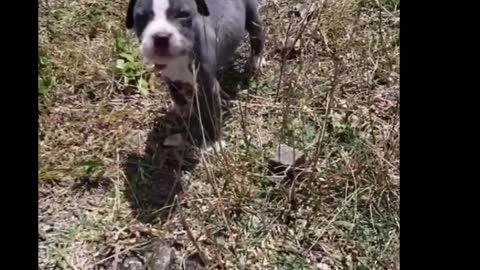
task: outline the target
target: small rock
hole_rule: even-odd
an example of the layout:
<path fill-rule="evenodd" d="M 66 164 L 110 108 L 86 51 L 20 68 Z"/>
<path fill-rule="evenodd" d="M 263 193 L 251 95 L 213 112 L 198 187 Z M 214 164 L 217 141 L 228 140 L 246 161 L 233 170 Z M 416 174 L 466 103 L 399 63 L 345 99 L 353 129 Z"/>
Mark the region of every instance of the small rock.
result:
<path fill-rule="evenodd" d="M 45 233 L 49 233 L 53 231 L 53 225 L 46 224 L 43 226 L 43 230 Z"/>
<path fill-rule="evenodd" d="M 47 239 L 47 233 L 49 233 L 53 231 L 53 226 L 52 226 L 48 224 L 44 224 L 43 226 L 39 226 L 38 231 L 38 239 L 42 241 L 48 240 Z"/>
<path fill-rule="evenodd" d="M 204 268 L 200 263 L 195 261 L 187 260 L 185 264 L 185 269 L 188 270 L 195 270 L 204 269 Z"/>
<path fill-rule="evenodd" d="M 145 270 L 146 268 L 142 261 L 139 258 L 135 257 L 128 257 L 126 258 L 125 258 L 122 264 L 124 270 Z"/>
<path fill-rule="evenodd" d="M 316 265 L 316 269 L 319 270 L 331 270 L 331 267 L 328 265 L 324 263 L 317 263 Z"/>
<path fill-rule="evenodd" d="M 177 133 L 177 134 L 170 135 L 167 137 L 165 139 L 163 143 L 164 146 L 179 146 L 183 143 L 183 139 L 181 133 Z"/>
<path fill-rule="evenodd" d="M 38 239 L 42 241 L 45 241 L 47 238 L 45 232 L 41 229 L 39 227 L 38 232 Z"/>
<path fill-rule="evenodd" d="M 149 269 L 152 270 L 168 270 L 173 269 L 173 267 L 175 259 L 175 254 L 172 248 L 169 247 L 166 243 L 162 241 L 159 241 L 153 245 L 153 253 L 148 262 Z"/>
<path fill-rule="evenodd" d="M 205 269 L 205 268 L 200 257 L 198 253 L 195 253 L 187 258 L 185 261 L 185 270 L 196 270 Z"/>
<path fill-rule="evenodd" d="M 274 174 L 277 174 L 288 171 L 291 168 L 299 166 L 305 162 L 305 158 L 304 153 L 289 146 L 284 144 L 280 144 L 279 146 L 274 149 L 269 161 L 270 169 Z"/>
<path fill-rule="evenodd" d="M 145 131 L 137 129 L 136 130 L 132 130 L 127 136 L 127 140 L 129 144 L 130 145 L 134 148 L 140 148 L 144 146 L 144 143 L 146 139 L 146 135 Z"/>

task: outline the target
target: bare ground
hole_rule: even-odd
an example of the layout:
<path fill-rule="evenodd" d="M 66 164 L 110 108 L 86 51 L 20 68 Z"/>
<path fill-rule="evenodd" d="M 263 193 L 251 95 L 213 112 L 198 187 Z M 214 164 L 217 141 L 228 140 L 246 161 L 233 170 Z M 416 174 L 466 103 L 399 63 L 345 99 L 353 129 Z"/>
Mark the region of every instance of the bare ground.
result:
<path fill-rule="evenodd" d="M 318 1 L 309 9 L 311 1 L 264 0 L 261 7 L 267 30 L 267 65 L 263 72 L 248 82 L 242 76 L 247 46 L 243 46 L 223 81 L 224 89 L 238 93 L 232 101 L 228 119 L 224 128 L 226 145 L 221 154 L 213 155 L 191 147 L 170 148 L 161 146 L 162 139 L 170 133 L 183 130 L 168 114 L 169 100 L 163 85 L 139 60 L 135 42 L 122 26 L 127 1 L 79 0 L 75 1 L 51 0 L 40 2 L 40 59 L 39 206 L 39 269 L 101 269 L 141 251 L 144 245 L 153 239 L 165 239 L 175 250 L 179 267 L 191 255 L 203 255 L 212 269 L 398 269 L 400 228 L 399 205 L 399 109 L 399 30 L 400 18 L 399 1 L 374 1 L 352 0 Z M 299 177 L 288 181 L 273 179 L 267 175 L 266 165 L 272 149 L 280 143 L 286 143 L 306 153 L 308 162 Z"/>

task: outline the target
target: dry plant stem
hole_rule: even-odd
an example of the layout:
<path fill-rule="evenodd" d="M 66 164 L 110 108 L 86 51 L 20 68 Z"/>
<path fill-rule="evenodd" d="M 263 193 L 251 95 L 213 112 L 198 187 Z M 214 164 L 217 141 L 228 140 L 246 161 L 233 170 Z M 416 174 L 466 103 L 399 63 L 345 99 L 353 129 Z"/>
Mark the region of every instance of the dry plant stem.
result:
<path fill-rule="evenodd" d="M 169 219 L 171 218 L 174 211 L 176 205 L 180 204 L 179 200 L 179 196 L 175 196 L 173 199 L 173 200 L 169 208 L 169 212 L 167 218 L 167 220 L 171 220 Z M 170 194 L 169 196 L 169 201 L 170 199 Z M 173 188 L 172 189 L 173 191 Z"/>
<path fill-rule="evenodd" d="M 278 101 L 279 97 L 280 89 L 282 85 L 284 72 L 285 72 L 285 69 L 287 57 L 286 49 L 288 45 L 288 39 L 290 32 L 290 31 L 292 24 L 292 19 L 293 18 L 289 17 L 289 21 L 287 27 L 283 46 L 282 53 L 282 58 L 280 68 L 280 72 L 276 90 L 275 101 L 276 102 Z"/>
<path fill-rule="evenodd" d="M 329 119 L 331 109 L 331 105 L 338 82 L 340 74 L 340 59 L 337 59 L 335 55 L 331 55 L 334 66 L 334 75 L 332 81 L 332 85 L 327 95 L 327 101 L 322 128 L 319 139 L 317 141 L 313 158 L 313 162 L 312 167 L 314 171 L 319 159 L 323 144 Z"/>
<path fill-rule="evenodd" d="M 299 32 L 293 41 L 292 45 L 292 49 L 286 52 L 287 44 L 292 22 L 291 18 L 290 18 L 285 39 L 282 58 L 282 61 L 279 80 L 277 86 L 276 100 L 278 100 L 279 91 L 282 86 L 282 81 L 284 73 L 285 73 L 286 59 L 288 55 L 293 49 L 294 46 L 300 39 L 308 24 L 308 20 L 307 20 L 309 16 L 305 16 L 301 22 L 301 27 Z M 292 85 L 294 85 L 297 89 L 299 76 L 297 76 L 294 82 L 287 87 L 288 90 L 284 93 L 283 105 L 282 114 L 282 123 L 280 141 L 286 143 L 285 139 L 286 135 L 287 125 L 289 121 L 289 114 L 288 114 L 290 107 L 290 97 Z M 303 66 L 301 63 L 298 68 L 298 74 L 300 74 Z M 311 9 L 314 4 L 309 5 L 307 14 Z M 299 60 L 302 61 L 302 58 Z"/>
<path fill-rule="evenodd" d="M 134 250 L 139 247 L 145 246 L 145 243 L 140 243 L 142 244 L 139 244 L 126 248 L 123 250 L 119 252 L 104 258 L 104 259 L 101 260 L 96 262 L 96 263 L 88 268 L 88 269 L 92 269 L 92 268 L 101 264 L 115 257 L 115 256 L 119 256 L 123 254 L 127 253 L 132 250 Z"/>
<path fill-rule="evenodd" d="M 384 40 L 383 29 L 384 29 L 383 20 L 382 11 L 386 10 L 385 9 L 383 5 L 383 1 L 380 1 L 376 0 L 376 2 L 378 9 L 378 19 L 379 17 L 378 26 L 378 33 L 380 40 L 381 46 L 382 44 L 382 49 L 383 53 L 387 56 L 387 60 L 390 67 L 391 68 L 392 68 L 394 64 L 393 63 L 391 57 L 388 56 L 388 50 Z"/>
<path fill-rule="evenodd" d="M 397 120 L 398 122 L 400 111 L 399 113 L 400 107 L 400 98 L 398 98 L 395 107 L 395 112 L 396 112 L 392 121 L 391 128 L 390 126 L 389 134 L 385 143 L 384 148 L 386 149 L 385 152 L 384 159 L 389 161 L 390 155 L 393 151 L 396 145 L 391 145 L 392 140 L 394 131 L 395 131 L 395 127 L 397 124 Z"/>
<path fill-rule="evenodd" d="M 120 180 L 119 178 L 120 174 L 117 174 L 116 181 L 114 181 L 115 196 L 113 209 L 112 214 L 112 222 L 113 222 L 117 219 L 119 204 L 120 206 L 120 187 L 119 189 L 120 184 Z M 117 171 L 121 171 L 120 168 L 120 157 L 118 147 L 116 150 L 116 159 Z"/>
<path fill-rule="evenodd" d="M 221 160 L 223 161 L 225 166 L 230 169 L 233 169 L 233 166 L 230 165 L 227 157 L 223 148 L 223 146 L 221 142 L 221 138 L 219 138 L 219 150 L 221 155 L 223 159 Z M 218 87 L 218 90 L 216 94 L 218 95 L 218 99 L 221 103 L 222 102 L 221 93 L 223 90 L 221 86 L 217 80 L 216 83 L 215 87 Z M 223 129 L 223 122 L 222 111 L 220 111 L 220 116 L 219 114 L 220 120 L 220 125 L 219 129 Z M 218 58 L 219 52 L 218 45 L 219 47 L 218 40 L 217 39 L 215 51 L 216 49 L 217 60 Z M 215 33 L 217 37 L 218 35 L 219 29 L 219 25 L 215 25 Z M 215 146 L 214 148 L 214 152 L 216 155 L 217 150 Z M 204 29 L 206 28 L 204 25 Z"/>
<path fill-rule="evenodd" d="M 217 265 L 219 265 L 220 266 L 222 270 L 225 270 L 226 268 L 225 264 L 222 259 L 221 256 L 221 249 L 219 244 L 215 237 L 211 234 L 207 227 L 202 223 L 203 224 L 201 224 L 205 232 L 205 235 L 213 242 L 215 247 L 217 251 L 215 254 L 216 259 L 217 261 Z"/>
<path fill-rule="evenodd" d="M 195 247 L 204 265 L 209 265 L 209 261 L 208 259 L 193 235 L 186 221 L 184 216 L 182 207 L 178 204 L 177 205 L 178 210 L 180 217 L 180 218 L 182 225 L 186 231 L 187 233 L 187 235 L 190 240 Z"/>
<path fill-rule="evenodd" d="M 143 208 L 143 207 L 135 193 L 131 183 L 129 182 L 131 181 L 124 181 L 127 185 L 131 193 L 133 198 L 134 198 L 136 204 L 139 208 Z M 140 177 L 140 175 L 141 171 L 139 169 L 139 172 L 137 172 L 136 178 Z M 121 173 L 125 176 L 123 173 L 123 172 Z M 126 176 L 125 179 L 127 179 Z"/>
<path fill-rule="evenodd" d="M 280 142 L 285 143 L 286 132 L 288 123 L 289 113 L 288 115 L 289 109 L 289 105 L 290 99 L 286 97 L 289 95 L 290 90 L 286 90 L 288 91 L 286 96 L 283 100 L 282 119 L 281 131 Z M 280 153 L 280 149 L 278 149 L 278 156 Z M 291 89 L 291 87 L 287 87 L 287 89 Z"/>
<path fill-rule="evenodd" d="M 214 189 L 215 193 L 218 197 L 221 197 L 217 186 L 215 181 L 214 180 L 208 165 L 207 164 L 204 154 L 202 152 L 201 156 L 201 160 L 203 164 L 205 167 L 207 174 L 207 178 L 210 183 Z M 202 133 L 202 139 L 204 143 L 207 141 L 205 136 L 202 115 L 200 110 L 200 106 L 196 106 L 197 111 L 198 121 L 200 124 L 200 129 Z M 195 94 L 194 98 L 196 99 L 198 105 L 199 103 L 200 105 L 198 86 L 197 84 L 194 84 L 194 94 Z M 193 81 L 197 81 L 197 77 L 198 69 L 193 69 L 197 72 L 193 72 Z M 193 106 L 193 101 L 191 106 Z M 208 109 L 210 108 L 205 108 Z"/>
<path fill-rule="evenodd" d="M 316 10 L 314 10 L 310 20 L 308 20 L 309 16 L 305 16 L 300 23 L 301 25 L 300 30 L 293 40 L 291 49 L 287 51 L 288 43 L 288 38 L 289 38 L 292 25 L 292 16 L 289 17 L 289 22 L 287 28 L 283 47 L 282 52 L 282 61 L 280 67 L 280 72 L 276 90 L 275 101 L 277 102 L 279 98 L 279 93 L 282 86 L 283 78 L 285 70 L 286 63 L 287 57 L 293 49 L 296 43 L 301 37 L 307 27 L 309 22 L 316 16 Z M 308 8 L 308 13 L 316 3 L 312 3 Z"/>
<path fill-rule="evenodd" d="M 74 270 L 81 270 L 79 269 L 73 264 L 68 259 L 63 253 L 62 256 L 65 262 L 68 266 Z"/>
<path fill-rule="evenodd" d="M 200 159 L 205 169 L 208 183 L 209 182 L 218 198 L 222 197 L 215 178 L 208 163 L 204 153 L 202 151 L 200 154 Z M 230 231 L 230 227 L 228 222 L 225 216 L 224 211 L 220 211 L 222 212 L 222 216 L 226 225 L 228 230 Z M 198 111 L 198 114 L 200 118 L 200 123 L 202 123 L 202 121 L 200 111 Z M 223 203 L 219 202 L 222 210 L 223 208 Z M 200 125 L 202 125 L 201 129 L 203 134 L 203 124 Z M 198 101 L 198 93 L 196 97 Z M 204 137 L 203 135 L 204 139 L 205 141 L 205 135 Z"/>
<path fill-rule="evenodd" d="M 371 88 L 373 83 L 372 81 L 373 73 L 375 72 L 372 72 L 372 77 L 370 77 L 369 82 L 367 85 L 367 97 L 368 111 L 368 115 L 370 127 L 370 133 L 372 140 L 372 142 L 375 146 L 377 141 L 375 133 L 375 124 L 373 118 L 372 108 L 373 106 L 371 98 Z"/>
<path fill-rule="evenodd" d="M 247 121 L 247 117 L 246 108 L 243 108 L 242 104 L 240 102 L 238 107 L 240 112 L 241 119 L 240 119 L 243 132 L 244 141 L 246 149 L 246 153 L 247 157 L 250 156 L 250 146 L 248 136 Z M 247 100 L 249 100 L 248 93 L 247 94 Z M 225 186 L 224 189 L 226 188 Z"/>
<path fill-rule="evenodd" d="M 214 191 L 218 198 L 222 197 L 221 196 L 216 182 L 212 172 L 211 171 L 210 166 L 208 166 L 208 163 L 205 157 L 204 153 L 201 153 L 201 160 L 206 172 L 208 182 L 211 184 Z M 220 206 L 216 209 L 220 208 L 221 214 L 227 228 L 230 233 L 231 230 L 228 220 L 227 219 L 223 210 L 224 209 L 223 204 L 220 200 L 219 205 Z"/>
<path fill-rule="evenodd" d="M 118 266 L 120 260 L 119 259 L 120 248 L 117 244 L 115 247 L 115 251 L 113 263 L 113 270 L 117 270 Z"/>
<path fill-rule="evenodd" d="M 359 141 L 371 149 L 377 156 L 380 160 L 384 162 L 391 167 L 394 171 L 399 172 L 399 168 L 398 168 L 389 161 L 384 158 L 384 156 L 379 153 L 378 152 L 375 147 L 372 143 L 366 140 L 362 139 L 363 140 Z"/>
<path fill-rule="evenodd" d="M 318 243 L 325 233 L 330 226 L 336 221 L 338 216 L 340 215 L 342 211 L 344 211 L 352 199 L 354 199 L 357 193 L 362 193 L 370 188 L 366 188 L 361 190 L 356 190 L 351 194 L 346 199 L 342 205 L 324 227 L 323 224 L 318 224 L 317 228 L 321 227 L 323 228 L 319 234 L 319 235 L 315 240 L 310 246 L 305 253 L 306 254 L 311 251 L 314 246 Z"/>
<path fill-rule="evenodd" d="M 298 70 L 297 72 L 298 76 L 296 76 L 294 82 L 289 86 L 284 99 L 282 111 L 282 119 L 283 119 L 282 123 L 281 142 L 287 143 L 285 140 L 285 135 L 286 137 L 285 131 L 289 122 L 289 113 L 292 107 L 291 100 L 290 95 L 291 97 L 292 92 L 292 88 L 296 89 L 297 91 L 300 86 L 298 82 L 302 73 L 303 67 L 303 57 L 301 54 L 300 59 L 300 63 L 298 66 Z M 293 87 L 290 86 L 293 85 Z"/>

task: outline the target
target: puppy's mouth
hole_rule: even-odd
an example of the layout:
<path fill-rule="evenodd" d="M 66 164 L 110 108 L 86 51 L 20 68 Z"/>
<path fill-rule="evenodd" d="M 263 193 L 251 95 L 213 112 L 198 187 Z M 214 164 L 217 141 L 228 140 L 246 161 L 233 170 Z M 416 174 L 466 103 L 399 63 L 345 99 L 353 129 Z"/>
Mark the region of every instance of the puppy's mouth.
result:
<path fill-rule="evenodd" d="M 159 54 L 156 51 L 152 60 L 153 63 L 156 71 L 162 71 L 170 63 L 177 57 L 181 57 L 188 54 L 188 50 L 184 50 L 179 53 L 175 54 L 169 53 L 171 52 Z"/>
<path fill-rule="evenodd" d="M 159 58 L 168 58 L 166 59 L 171 58 L 175 56 L 167 49 L 168 50 L 163 49 L 159 49 L 155 48 L 154 51 L 155 56 Z"/>
<path fill-rule="evenodd" d="M 154 50 L 154 54 L 155 58 L 165 60 L 169 60 L 186 55 L 188 53 L 188 49 L 184 49 L 180 51 L 177 51 L 173 53 L 169 51 Z"/>

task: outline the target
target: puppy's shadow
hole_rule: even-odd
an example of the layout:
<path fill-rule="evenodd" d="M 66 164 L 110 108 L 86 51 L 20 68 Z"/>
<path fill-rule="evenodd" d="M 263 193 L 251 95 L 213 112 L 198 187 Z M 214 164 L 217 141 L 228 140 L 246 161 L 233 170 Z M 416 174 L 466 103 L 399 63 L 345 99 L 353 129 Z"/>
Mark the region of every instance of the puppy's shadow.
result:
<path fill-rule="evenodd" d="M 187 130 L 185 121 L 172 111 L 167 113 L 155 119 L 152 130 L 148 133 L 143 156 L 133 153 L 129 155 L 124 163 L 124 171 L 127 177 L 128 185 L 125 191 L 132 209 L 138 220 L 144 223 L 152 223 L 158 221 L 165 221 L 174 210 L 174 198 L 183 192 L 182 181 L 182 175 L 192 174 L 199 161 L 199 148 L 191 143 L 186 143 L 179 146 L 163 146 L 164 140 L 170 135 L 180 133 L 185 138 L 192 142 L 201 141 L 202 138 L 196 138 L 191 136 L 200 136 L 201 132 L 195 132 L 191 126 Z M 238 62 L 234 62 L 225 69 L 219 72 L 218 77 L 224 91 L 228 94 L 230 99 L 235 98 L 238 91 L 248 87 L 251 75 L 242 70 L 243 66 Z"/>
<path fill-rule="evenodd" d="M 178 146 L 164 146 L 163 143 L 166 137 L 172 134 L 180 133 L 185 136 L 188 136 L 182 120 L 174 112 L 169 112 L 155 119 L 152 130 L 148 134 L 143 157 L 136 153 L 130 154 L 124 164 L 124 170 L 127 177 L 128 185 L 125 196 L 129 199 L 133 212 L 141 222 L 148 223 L 154 222 L 159 218 L 162 222 L 174 208 L 172 204 L 176 195 L 180 195 L 183 191 L 181 179 L 183 174 L 192 172 L 198 163 L 198 148 L 186 143 Z"/>

